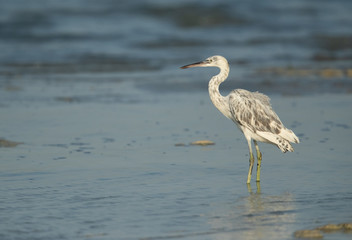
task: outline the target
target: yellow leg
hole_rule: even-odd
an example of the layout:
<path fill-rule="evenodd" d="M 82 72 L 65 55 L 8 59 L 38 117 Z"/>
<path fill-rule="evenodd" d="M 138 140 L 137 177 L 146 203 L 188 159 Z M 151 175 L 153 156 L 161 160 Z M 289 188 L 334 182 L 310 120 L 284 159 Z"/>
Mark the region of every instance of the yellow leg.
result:
<path fill-rule="evenodd" d="M 251 141 L 250 139 L 248 140 L 247 138 L 249 149 L 249 153 L 250 157 L 249 162 L 249 168 L 247 180 L 247 184 L 249 184 L 251 180 L 251 178 L 254 162 L 254 157 L 252 151 Z"/>
<path fill-rule="evenodd" d="M 256 149 L 257 157 L 257 172 L 256 181 L 259 182 L 260 182 L 260 175 L 261 165 L 262 155 L 259 149 L 259 147 L 256 141 L 254 139 L 254 144 Z"/>

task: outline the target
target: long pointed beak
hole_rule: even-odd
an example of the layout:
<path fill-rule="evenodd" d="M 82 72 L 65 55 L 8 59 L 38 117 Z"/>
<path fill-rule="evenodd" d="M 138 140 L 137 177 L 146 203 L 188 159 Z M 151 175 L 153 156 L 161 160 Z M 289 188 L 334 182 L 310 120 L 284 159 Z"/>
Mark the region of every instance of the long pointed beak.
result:
<path fill-rule="evenodd" d="M 199 62 L 198 62 L 190 64 L 180 67 L 182 69 L 184 69 L 194 67 L 201 67 L 205 65 L 207 63 L 203 61 Z"/>

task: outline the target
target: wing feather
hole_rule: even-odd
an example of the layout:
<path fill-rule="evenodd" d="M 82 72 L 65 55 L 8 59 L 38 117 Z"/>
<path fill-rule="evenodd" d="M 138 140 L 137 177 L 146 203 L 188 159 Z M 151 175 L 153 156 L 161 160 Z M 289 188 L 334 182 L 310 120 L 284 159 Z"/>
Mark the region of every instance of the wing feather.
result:
<path fill-rule="evenodd" d="M 284 127 L 281 121 L 277 115 L 273 110 L 270 103 L 270 98 L 262 93 L 256 92 L 250 92 L 246 90 L 240 89 L 236 89 L 230 93 L 228 97 L 229 101 L 229 107 L 234 121 L 243 126 L 249 129 L 254 133 L 259 132 L 271 132 L 269 133 L 279 134 Z"/>

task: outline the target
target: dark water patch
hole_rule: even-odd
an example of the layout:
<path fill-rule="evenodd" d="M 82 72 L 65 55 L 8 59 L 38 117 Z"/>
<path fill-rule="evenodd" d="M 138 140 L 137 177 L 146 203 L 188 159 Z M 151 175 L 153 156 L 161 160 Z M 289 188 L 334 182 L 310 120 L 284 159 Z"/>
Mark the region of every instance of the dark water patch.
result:
<path fill-rule="evenodd" d="M 90 143 L 77 142 L 74 142 L 70 143 L 70 145 L 75 146 L 83 146 L 90 145 Z"/>
<path fill-rule="evenodd" d="M 326 35 L 322 34 L 320 35 L 315 35 L 314 39 L 320 48 L 330 51 L 339 51 L 352 49 L 352 35 Z"/>
<path fill-rule="evenodd" d="M 111 143 L 115 142 L 115 139 L 113 138 L 104 138 L 102 139 L 104 143 Z"/>
<path fill-rule="evenodd" d="M 330 128 L 336 127 L 338 128 L 347 129 L 345 130 L 350 129 L 350 126 L 347 124 L 341 123 L 337 123 L 333 121 L 325 121 L 324 124 L 329 126 L 330 127 L 326 127 L 330 130 Z"/>
<path fill-rule="evenodd" d="M 91 154 L 91 150 L 93 150 L 96 148 L 92 146 L 89 146 L 92 144 L 88 143 L 80 142 L 76 141 L 78 142 L 72 142 L 69 144 L 72 149 L 72 147 L 75 148 L 71 150 L 70 153 L 72 153 L 72 151 L 80 153 L 89 154 Z"/>
<path fill-rule="evenodd" d="M 66 144 L 45 144 L 42 146 L 54 147 L 63 148 L 67 149 L 68 147 L 68 145 Z"/>
<path fill-rule="evenodd" d="M 177 47 L 192 47 L 209 46 L 214 44 L 211 40 L 207 41 L 206 39 L 186 39 L 182 38 L 182 39 L 166 37 L 167 38 L 160 38 L 156 40 L 150 41 L 143 41 L 145 42 L 139 44 L 139 46 L 146 48 L 158 48 Z"/>
<path fill-rule="evenodd" d="M 33 179 L 33 177 L 38 177 L 47 175 L 56 174 L 53 172 L 43 171 L 39 171 L 25 172 L 21 171 L 23 172 L 6 173 L 1 173 L 0 176 L 3 177 L 13 178 L 24 177 L 27 179 Z M 9 180 L 11 180 L 10 178 Z M 17 178 L 16 180 L 18 180 Z"/>
<path fill-rule="evenodd" d="M 0 23 L 0 34 L 1 38 L 5 37 L 10 35 L 10 36 L 20 32 L 29 32 L 32 28 L 37 27 L 48 27 L 52 26 L 52 22 L 48 14 L 39 10 L 26 10 L 22 9 L 14 12 L 10 17 L 3 19 Z"/>
<path fill-rule="evenodd" d="M 3 64 L 3 68 L 7 71 L 2 71 L 2 75 L 8 76 L 10 73 L 17 74 L 66 74 L 89 73 L 98 73 L 121 72 L 151 71 L 153 71 L 160 69 L 160 64 L 153 61 L 138 59 L 127 59 L 123 57 L 116 57 L 89 55 L 85 55 L 79 57 L 76 62 L 71 60 L 68 62 L 58 62 L 54 63 L 48 62 L 40 62 L 6 63 Z"/>
<path fill-rule="evenodd" d="M 350 129 L 350 126 L 346 124 L 337 124 L 334 126 L 345 129 Z"/>
<path fill-rule="evenodd" d="M 54 42 L 58 43 L 63 42 L 83 41 L 95 40 L 97 41 L 112 40 L 116 40 L 122 37 L 121 36 L 112 34 L 110 35 L 92 35 L 88 33 L 87 34 L 83 33 L 46 33 L 48 34 L 42 33 L 25 32 L 19 32 L 17 31 L 10 34 L 4 34 L 4 36 L 1 36 L 2 40 L 12 41 L 17 42 L 24 42 L 27 44 L 31 44 L 35 46 L 45 43 Z"/>
<path fill-rule="evenodd" d="M 53 160 L 66 160 L 68 158 L 66 157 L 57 157 L 53 158 Z"/>
<path fill-rule="evenodd" d="M 328 138 L 324 138 L 319 141 L 320 143 L 324 143 L 328 141 L 330 139 Z"/>
<path fill-rule="evenodd" d="M 102 4 L 95 4 L 92 2 L 87 6 L 82 7 L 80 4 L 73 4 L 69 6 L 66 3 L 60 4 L 56 7 L 51 9 L 50 12 L 52 14 L 64 17 L 101 17 L 105 16 L 106 17 L 117 16 L 119 13 L 124 12 L 129 9 L 128 2 L 124 1 L 117 2 L 113 1 L 102 1 Z M 80 3 L 77 0 L 76 3 Z"/>
<path fill-rule="evenodd" d="M 221 3 L 213 3 L 208 5 L 204 4 L 190 3 L 185 4 L 173 5 L 147 5 L 143 6 L 140 11 L 144 13 L 158 18 L 162 18 L 166 20 L 170 20 L 180 27 L 190 28 L 205 27 L 215 27 L 221 25 L 243 25 L 248 23 L 248 20 L 239 14 L 233 9 L 229 10 L 230 5 Z"/>
<path fill-rule="evenodd" d="M 122 55 L 95 54 L 86 54 L 77 56 L 78 62 L 85 64 L 98 65 L 112 65 L 115 67 L 115 71 L 123 71 L 127 72 L 134 71 L 143 71 L 158 70 L 162 67 L 160 65 L 161 63 L 154 60 L 154 61 L 150 59 L 134 58 L 128 56 Z"/>
<path fill-rule="evenodd" d="M 92 153 L 90 152 L 96 148 L 88 145 L 90 145 L 90 143 L 76 142 L 70 143 L 70 145 L 75 148 L 73 149 L 69 152 L 72 153 L 72 151 L 79 153 L 90 154 Z M 78 147 L 76 148 L 74 147 Z"/>
<path fill-rule="evenodd" d="M 66 102 L 70 103 L 74 102 L 78 102 L 76 97 L 56 97 L 55 99 L 58 101 Z"/>
<path fill-rule="evenodd" d="M 64 3 L 52 3 L 41 4 L 40 1 L 29 4 L 24 3 L 20 4 L 18 3 L 22 1 L 16 1 L 16 3 L 10 4 L 4 4 L 3 9 L 7 17 L 3 18 L 0 24 L 0 32 L 1 40 L 7 40 L 37 43 L 37 44 L 49 41 L 60 41 L 85 40 L 101 38 L 101 40 L 113 37 L 115 34 L 105 34 L 101 35 L 97 34 L 87 34 L 77 31 L 73 33 L 70 31 L 55 31 L 53 27 L 61 26 L 61 24 L 71 24 L 72 22 L 79 23 L 83 19 L 90 20 L 92 17 L 100 20 L 105 19 L 118 20 L 120 15 L 126 9 L 125 4 L 113 4 L 115 2 L 94 4 L 93 2 L 90 2 L 89 6 L 82 7 L 80 1 L 74 1 L 70 4 Z M 57 19 L 66 19 L 58 24 Z"/>
<path fill-rule="evenodd" d="M 247 39 L 243 42 L 244 44 L 250 46 L 265 45 L 272 44 L 270 45 L 276 44 L 290 45 L 294 45 L 296 46 L 298 44 L 303 45 L 307 45 L 307 38 L 301 37 L 295 37 L 277 36 L 262 36 L 258 37 L 252 37 Z"/>
<path fill-rule="evenodd" d="M 122 95 L 120 94 L 111 94 L 105 93 L 107 94 L 102 94 L 94 95 L 96 94 L 77 96 L 64 96 L 56 97 L 55 100 L 60 102 L 71 103 L 89 103 L 93 102 L 104 103 L 116 103 L 133 104 L 137 104 L 142 102 L 142 100 L 135 97 Z"/>
<path fill-rule="evenodd" d="M 325 62 L 342 61 L 352 61 L 352 55 L 343 55 L 341 56 L 334 53 L 315 53 L 311 58 L 312 61 L 321 62 Z M 347 74 L 348 76 L 352 76 L 352 72 L 351 74 Z M 350 68 L 349 71 L 352 71 Z"/>
<path fill-rule="evenodd" d="M 297 212 L 296 210 L 287 210 L 281 211 L 283 210 L 276 210 L 278 211 L 274 211 L 268 212 L 269 215 L 280 216 L 280 215 L 293 214 Z"/>

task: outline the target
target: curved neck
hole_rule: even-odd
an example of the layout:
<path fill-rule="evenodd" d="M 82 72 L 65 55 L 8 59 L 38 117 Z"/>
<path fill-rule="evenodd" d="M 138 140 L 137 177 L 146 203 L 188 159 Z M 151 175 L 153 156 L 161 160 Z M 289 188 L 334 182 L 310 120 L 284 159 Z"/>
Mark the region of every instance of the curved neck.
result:
<path fill-rule="evenodd" d="M 208 89 L 210 98 L 215 107 L 227 117 L 229 118 L 231 115 L 228 104 L 225 97 L 220 94 L 219 89 L 220 84 L 225 81 L 228 76 L 229 72 L 229 68 L 228 66 L 225 68 L 220 68 L 220 73 L 212 77 L 210 81 L 209 80 Z"/>

